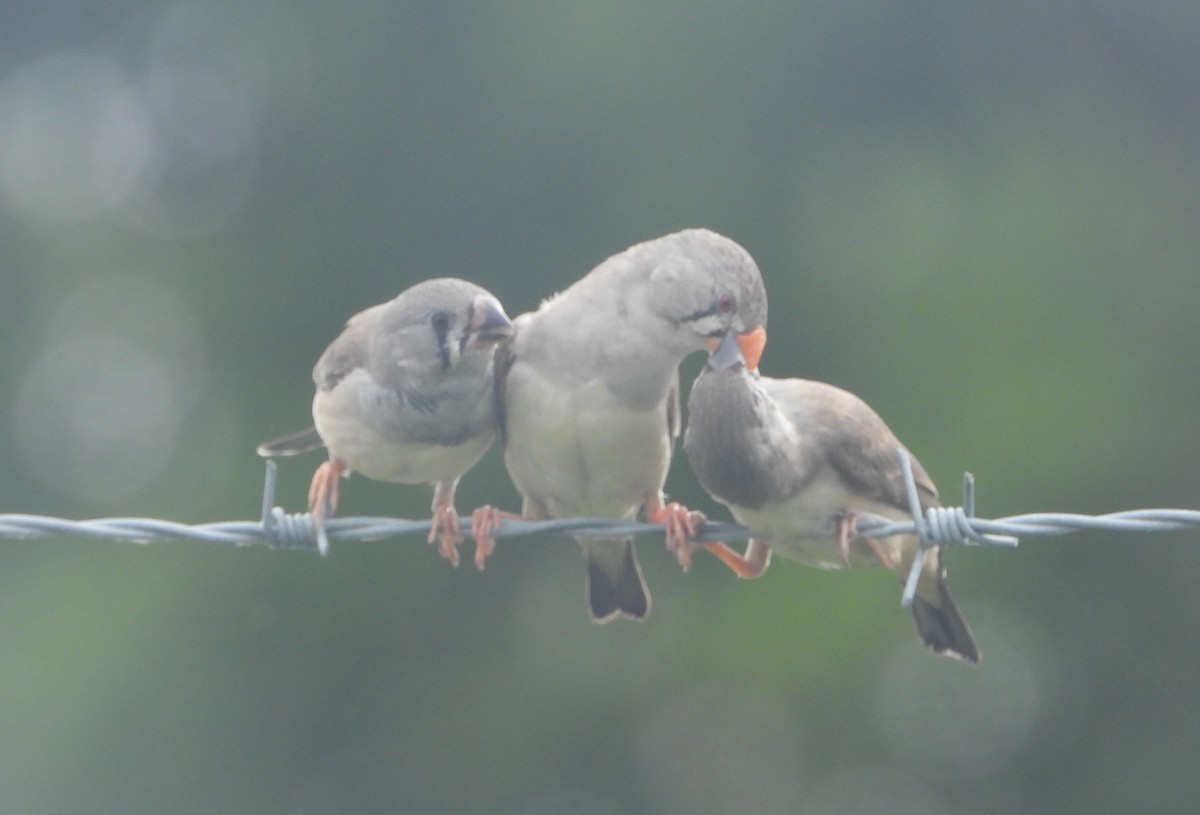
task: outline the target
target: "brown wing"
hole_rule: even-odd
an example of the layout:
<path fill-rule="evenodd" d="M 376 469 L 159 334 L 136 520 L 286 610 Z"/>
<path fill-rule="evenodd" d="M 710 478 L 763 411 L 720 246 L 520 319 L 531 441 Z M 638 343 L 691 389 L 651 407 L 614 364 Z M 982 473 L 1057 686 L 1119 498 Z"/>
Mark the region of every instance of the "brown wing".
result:
<path fill-rule="evenodd" d="M 881 434 L 873 437 L 849 435 L 840 438 L 830 446 L 830 461 L 849 484 L 894 506 L 907 510 L 909 506 L 905 481 L 897 450 L 902 445 L 881 422 L 880 427 L 887 431 L 886 438 Z M 909 458 L 922 510 L 940 505 L 936 488 L 928 474 L 918 460 L 909 452 Z"/>
<path fill-rule="evenodd" d="M 763 384 L 776 399 L 802 434 L 815 434 L 819 436 L 830 463 L 850 486 L 863 493 L 902 509 L 908 509 L 908 500 L 898 452 L 902 445 L 884 421 L 860 397 L 828 384 L 797 379 L 781 380 L 763 380 Z M 938 492 L 932 480 L 915 456 L 908 453 L 922 509 L 939 505 Z"/>

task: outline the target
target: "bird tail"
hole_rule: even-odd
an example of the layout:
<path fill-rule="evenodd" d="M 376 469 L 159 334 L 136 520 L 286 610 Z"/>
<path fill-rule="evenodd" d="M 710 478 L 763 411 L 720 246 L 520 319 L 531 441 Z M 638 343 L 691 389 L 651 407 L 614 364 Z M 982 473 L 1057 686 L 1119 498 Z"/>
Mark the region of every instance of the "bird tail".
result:
<path fill-rule="evenodd" d="M 603 623 L 620 616 L 636 620 L 643 620 L 650 611 L 650 598 L 631 539 L 589 539 L 579 539 L 587 567 L 587 600 L 589 613 L 594 622 Z"/>
<path fill-rule="evenodd" d="M 936 653 L 951 656 L 973 663 L 979 663 L 980 655 L 968 625 L 962 616 L 948 588 L 943 568 L 938 568 L 935 597 L 923 597 L 920 588 L 914 597 L 911 608 L 919 634 L 927 646 Z"/>
<path fill-rule="evenodd" d="M 256 448 L 256 452 L 263 457 L 291 456 L 304 453 L 324 447 L 324 443 L 318 434 L 315 426 L 305 430 L 286 435 L 261 444 Z"/>

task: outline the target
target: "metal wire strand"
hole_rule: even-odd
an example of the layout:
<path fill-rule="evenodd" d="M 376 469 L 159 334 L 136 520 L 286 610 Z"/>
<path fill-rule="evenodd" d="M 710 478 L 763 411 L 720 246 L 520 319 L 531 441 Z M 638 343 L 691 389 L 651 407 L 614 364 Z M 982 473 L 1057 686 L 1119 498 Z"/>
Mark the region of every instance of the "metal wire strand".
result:
<path fill-rule="evenodd" d="M 324 531 L 317 528 L 310 513 L 289 513 L 274 505 L 277 469 L 274 461 L 267 461 L 261 516 L 258 521 L 227 521 L 192 525 L 151 518 L 105 518 L 80 521 L 28 514 L 0 514 L 0 539 L 29 540 L 68 536 L 145 544 L 172 541 L 196 541 L 237 546 L 264 545 L 270 548 L 327 552 L 329 541 L 371 541 L 407 536 L 428 537 L 432 522 L 383 517 L 347 517 L 327 520 Z M 916 535 L 921 543 L 906 581 L 902 602 L 910 605 L 926 554 L 933 548 L 968 545 L 1016 546 L 1020 537 L 1056 536 L 1082 531 L 1101 531 L 1144 534 L 1200 529 L 1200 511 L 1181 509 L 1138 509 L 1095 516 L 1065 513 L 1030 513 L 989 520 L 974 517 L 974 480 L 969 473 L 964 476 L 963 507 L 937 507 L 922 511 L 907 451 L 898 449 L 912 519 L 901 522 L 865 514 L 857 517 L 857 532 L 877 539 L 900 534 Z M 665 536 L 662 524 L 583 517 L 548 521 L 503 520 L 493 537 L 504 539 L 551 533 L 580 537 Z M 707 522 L 699 529 L 698 542 L 748 540 L 752 531 L 735 523 Z M 470 518 L 462 520 L 463 538 L 471 538 Z"/>

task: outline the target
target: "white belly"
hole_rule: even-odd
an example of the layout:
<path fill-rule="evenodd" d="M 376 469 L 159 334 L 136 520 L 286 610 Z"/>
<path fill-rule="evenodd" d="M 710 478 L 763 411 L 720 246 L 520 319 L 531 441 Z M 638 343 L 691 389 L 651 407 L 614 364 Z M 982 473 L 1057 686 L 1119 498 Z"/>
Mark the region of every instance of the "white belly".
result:
<path fill-rule="evenodd" d="M 350 468 L 372 479 L 388 482 L 409 484 L 420 483 L 453 482 L 473 466 L 486 451 L 494 436 L 493 429 L 455 445 L 442 445 L 400 440 L 380 432 L 362 419 L 358 393 L 354 388 L 340 387 L 330 391 L 319 392 L 314 399 L 313 414 L 318 432 L 332 454 L 344 460 Z"/>
<path fill-rule="evenodd" d="M 818 477 L 799 495 L 777 504 L 757 509 L 731 508 L 738 521 L 754 531 L 756 539 L 763 541 L 779 555 L 819 568 L 842 568 L 846 565 L 837 545 L 837 522 L 840 517 L 851 512 L 873 514 L 896 520 L 908 520 L 908 514 L 892 506 L 850 494 L 838 480 Z M 861 536 L 850 540 L 850 566 L 877 566 L 882 564 L 877 555 Z M 910 558 L 915 539 L 909 536 L 893 536 L 879 541 L 897 562 Z"/>
<path fill-rule="evenodd" d="M 632 517 L 649 494 L 657 494 L 665 480 L 672 452 L 665 404 L 648 411 L 632 410 L 617 403 L 599 381 L 566 393 L 529 371 L 528 366 L 516 365 L 510 373 L 506 390 L 507 441 L 504 461 L 519 492 L 551 517 L 594 516 L 621 518 Z"/>

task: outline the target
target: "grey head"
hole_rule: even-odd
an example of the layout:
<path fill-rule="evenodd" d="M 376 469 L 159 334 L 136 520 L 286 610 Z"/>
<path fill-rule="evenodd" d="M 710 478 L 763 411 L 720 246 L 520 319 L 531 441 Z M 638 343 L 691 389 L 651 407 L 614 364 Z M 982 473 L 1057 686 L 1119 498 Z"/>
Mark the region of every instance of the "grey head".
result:
<path fill-rule="evenodd" d="M 728 333 L 743 334 L 767 326 L 767 296 L 760 271 L 750 254 L 736 242 L 710 230 L 697 228 L 680 231 L 635 246 L 625 252 L 630 262 L 644 273 L 648 288 L 642 303 L 626 305 L 632 311 L 642 307 L 659 320 L 663 340 L 688 352 L 698 349 Z"/>
<path fill-rule="evenodd" d="M 760 271 L 749 253 L 733 240 L 706 229 L 689 229 L 637 244 L 611 257 L 559 295 L 547 300 L 526 323 L 519 318 L 515 354 L 568 382 L 602 376 L 610 390 L 626 404 L 647 409 L 665 399 L 675 382 L 677 366 L 688 355 L 715 343 L 725 332 L 765 335 L 767 296 Z"/>
<path fill-rule="evenodd" d="M 512 326 L 499 301 L 483 288 L 464 280 L 453 278 L 436 278 L 414 285 L 389 302 L 367 309 L 350 320 L 342 334 L 325 352 L 314 369 L 313 378 L 319 390 L 329 390 L 356 368 L 364 368 L 380 387 L 396 391 L 433 386 L 442 380 L 485 373 L 491 364 L 495 345 L 511 335 Z"/>

